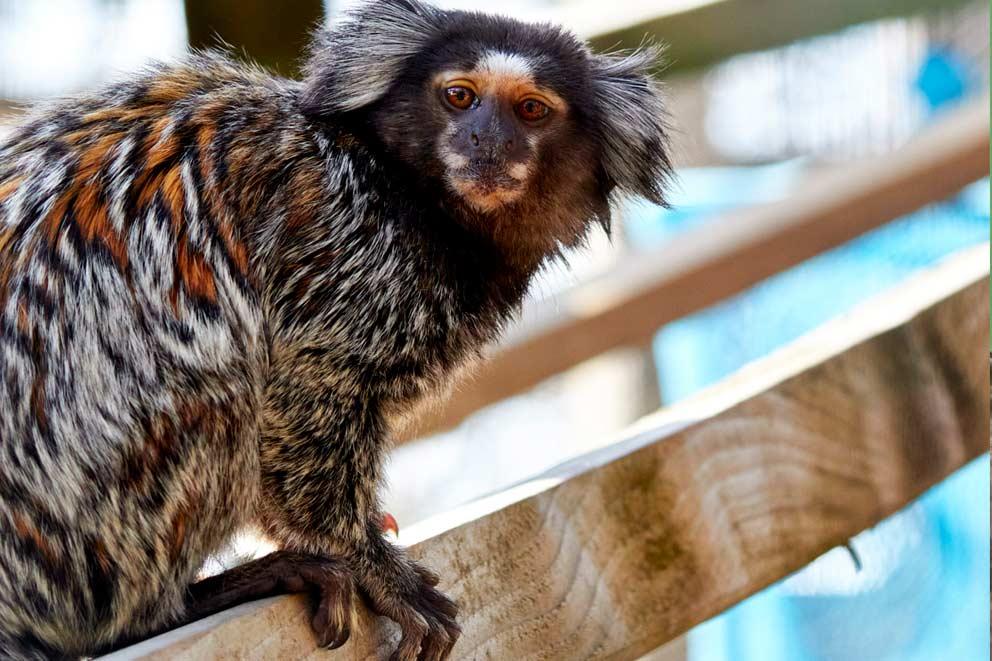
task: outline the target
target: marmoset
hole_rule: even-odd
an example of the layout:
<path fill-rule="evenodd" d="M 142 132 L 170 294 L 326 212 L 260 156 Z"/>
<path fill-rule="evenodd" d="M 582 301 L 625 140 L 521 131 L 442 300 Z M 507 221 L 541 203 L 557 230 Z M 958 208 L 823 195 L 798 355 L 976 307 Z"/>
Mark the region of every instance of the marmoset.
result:
<path fill-rule="evenodd" d="M 392 428 L 419 400 L 442 393 L 454 370 L 479 356 L 517 310 L 536 271 L 599 225 L 609 228 L 611 201 L 623 193 L 662 203 L 670 172 L 662 94 L 651 76 L 656 50 L 601 55 L 563 29 L 475 13 L 441 10 L 414 0 L 381 0 L 359 7 L 330 29 L 317 30 L 301 81 L 283 79 L 216 53 L 196 53 L 92 92 L 35 109 L 0 145 L 0 646 L 4 657 L 35 659 L 91 654 L 253 598 L 289 591 L 312 591 L 319 597 L 312 623 L 319 645 L 334 648 L 347 641 L 354 597 L 402 629 L 395 659 L 444 659 L 459 636 L 455 605 L 438 589 L 436 577 L 383 537 L 377 490 Z M 195 582 L 205 560 L 245 526 L 257 526 L 282 549 L 219 576 Z"/>

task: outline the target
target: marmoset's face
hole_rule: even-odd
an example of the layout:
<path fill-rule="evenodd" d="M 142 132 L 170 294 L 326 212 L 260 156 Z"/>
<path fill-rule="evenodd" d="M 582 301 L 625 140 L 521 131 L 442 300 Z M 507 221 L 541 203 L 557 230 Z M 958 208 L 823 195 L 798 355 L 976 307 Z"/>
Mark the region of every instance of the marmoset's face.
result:
<path fill-rule="evenodd" d="M 553 240 L 569 246 L 582 235 L 589 219 L 607 224 L 612 192 L 640 194 L 656 202 L 663 202 L 662 187 L 670 173 L 661 95 L 648 70 L 658 55 L 651 48 L 624 55 L 596 55 L 571 34 L 555 26 L 526 24 L 509 19 L 468 12 L 442 11 L 408 0 L 382 0 L 369 5 L 364 20 L 331 32 L 312 62 L 301 104 L 311 118 L 331 119 L 338 113 L 394 162 L 402 163 L 411 188 L 438 197 L 463 222 L 477 229 L 519 233 L 521 244 L 546 246 Z"/>
<path fill-rule="evenodd" d="M 432 77 L 430 84 L 435 103 L 445 119 L 436 147 L 436 155 L 444 167 L 444 180 L 449 189 L 479 211 L 491 211 L 517 200 L 523 195 L 537 167 L 538 155 L 545 143 L 550 141 L 566 121 L 569 109 L 566 101 L 552 90 L 537 83 L 535 79 L 536 63 L 523 55 L 488 49 L 470 67 L 445 69 Z"/>
<path fill-rule="evenodd" d="M 522 206 L 548 208 L 560 205 L 559 195 L 576 196 L 576 188 L 591 189 L 598 174 L 600 148 L 595 131 L 589 130 L 592 101 L 589 55 L 576 40 L 556 32 L 546 34 L 534 28 L 520 27 L 522 37 L 509 39 L 498 24 L 486 24 L 484 31 L 473 25 L 453 28 L 407 68 L 373 111 L 377 133 L 390 150 L 421 175 L 439 183 L 450 197 L 477 213 L 489 215 L 506 211 L 512 214 Z"/>

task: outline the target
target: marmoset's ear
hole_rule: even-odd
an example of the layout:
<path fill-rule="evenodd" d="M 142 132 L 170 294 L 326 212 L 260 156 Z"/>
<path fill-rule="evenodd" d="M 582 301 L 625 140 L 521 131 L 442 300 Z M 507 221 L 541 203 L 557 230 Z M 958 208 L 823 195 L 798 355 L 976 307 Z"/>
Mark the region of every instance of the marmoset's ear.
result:
<path fill-rule="evenodd" d="M 602 151 L 602 168 L 610 184 L 625 192 L 640 195 L 655 203 L 665 204 L 665 190 L 672 176 L 665 111 L 660 86 L 651 75 L 651 70 L 659 64 L 662 49 L 648 46 L 630 54 L 591 55 L 592 80 Z"/>
<path fill-rule="evenodd" d="M 311 116 L 325 116 L 356 110 L 382 98 L 413 56 L 422 51 L 439 29 L 442 12 L 417 0 L 372 0 L 350 11 L 328 30 L 321 30 L 315 35 L 304 71 L 304 89 L 301 99 L 303 111 Z"/>

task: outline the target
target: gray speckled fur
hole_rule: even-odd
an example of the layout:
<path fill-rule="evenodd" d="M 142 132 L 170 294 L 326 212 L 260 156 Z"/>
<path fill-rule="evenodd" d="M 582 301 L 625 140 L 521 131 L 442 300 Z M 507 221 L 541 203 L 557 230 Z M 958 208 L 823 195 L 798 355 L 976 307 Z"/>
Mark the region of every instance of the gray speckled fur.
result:
<path fill-rule="evenodd" d="M 648 59 L 594 56 L 566 32 L 457 12 L 441 12 L 409 0 L 389 0 L 362 8 L 345 27 L 317 39 L 306 82 L 285 81 L 213 54 L 193 55 L 177 65 L 159 66 L 103 90 L 38 109 L 0 147 L 0 652 L 15 659 L 84 654 L 183 620 L 190 585 L 203 562 L 243 526 L 257 525 L 287 550 L 344 558 L 373 609 L 400 622 L 405 634 L 399 657 L 444 656 L 457 635 L 450 606 L 429 577 L 380 535 L 377 491 L 391 424 L 417 401 L 443 393 L 453 371 L 471 361 L 513 315 L 536 269 L 609 216 L 609 197 L 624 190 L 661 200 L 661 185 L 669 173 L 659 92 L 646 73 Z M 506 211 L 485 217 L 462 207 L 425 161 L 422 176 L 396 155 L 395 141 L 414 140 L 388 123 L 417 112 L 415 102 L 390 109 L 388 91 L 444 30 L 476 26 L 481 36 L 518 32 L 531 57 L 544 39 L 579 69 L 561 89 L 576 108 L 570 129 L 548 148 L 532 195 Z"/>

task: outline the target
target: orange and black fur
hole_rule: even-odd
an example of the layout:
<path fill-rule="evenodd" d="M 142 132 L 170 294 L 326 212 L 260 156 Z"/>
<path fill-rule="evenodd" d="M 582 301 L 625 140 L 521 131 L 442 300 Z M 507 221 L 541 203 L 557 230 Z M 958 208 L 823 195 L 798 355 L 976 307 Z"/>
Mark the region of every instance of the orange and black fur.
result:
<path fill-rule="evenodd" d="M 264 594 L 311 588 L 321 596 L 313 623 L 320 644 L 335 647 L 348 639 L 352 593 L 403 628 L 396 659 L 443 659 L 458 638 L 454 604 L 436 589 L 436 579 L 381 536 L 377 490 L 392 424 L 418 400 L 442 392 L 453 370 L 476 356 L 515 312 L 535 271 L 600 223 L 608 226 L 610 198 L 617 192 L 639 193 L 659 202 L 669 172 L 659 91 L 647 73 L 653 55 L 597 56 L 565 31 L 477 14 L 441 11 L 412 0 L 369 3 L 334 30 L 317 35 L 303 82 L 280 79 L 214 54 L 198 54 L 90 94 L 39 109 L 0 146 L 0 656 L 22 659 L 82 656 Z M 216 578 L 193 582 L 206 557 L 244 526 L 257 526 L 284 549 Z"/>

